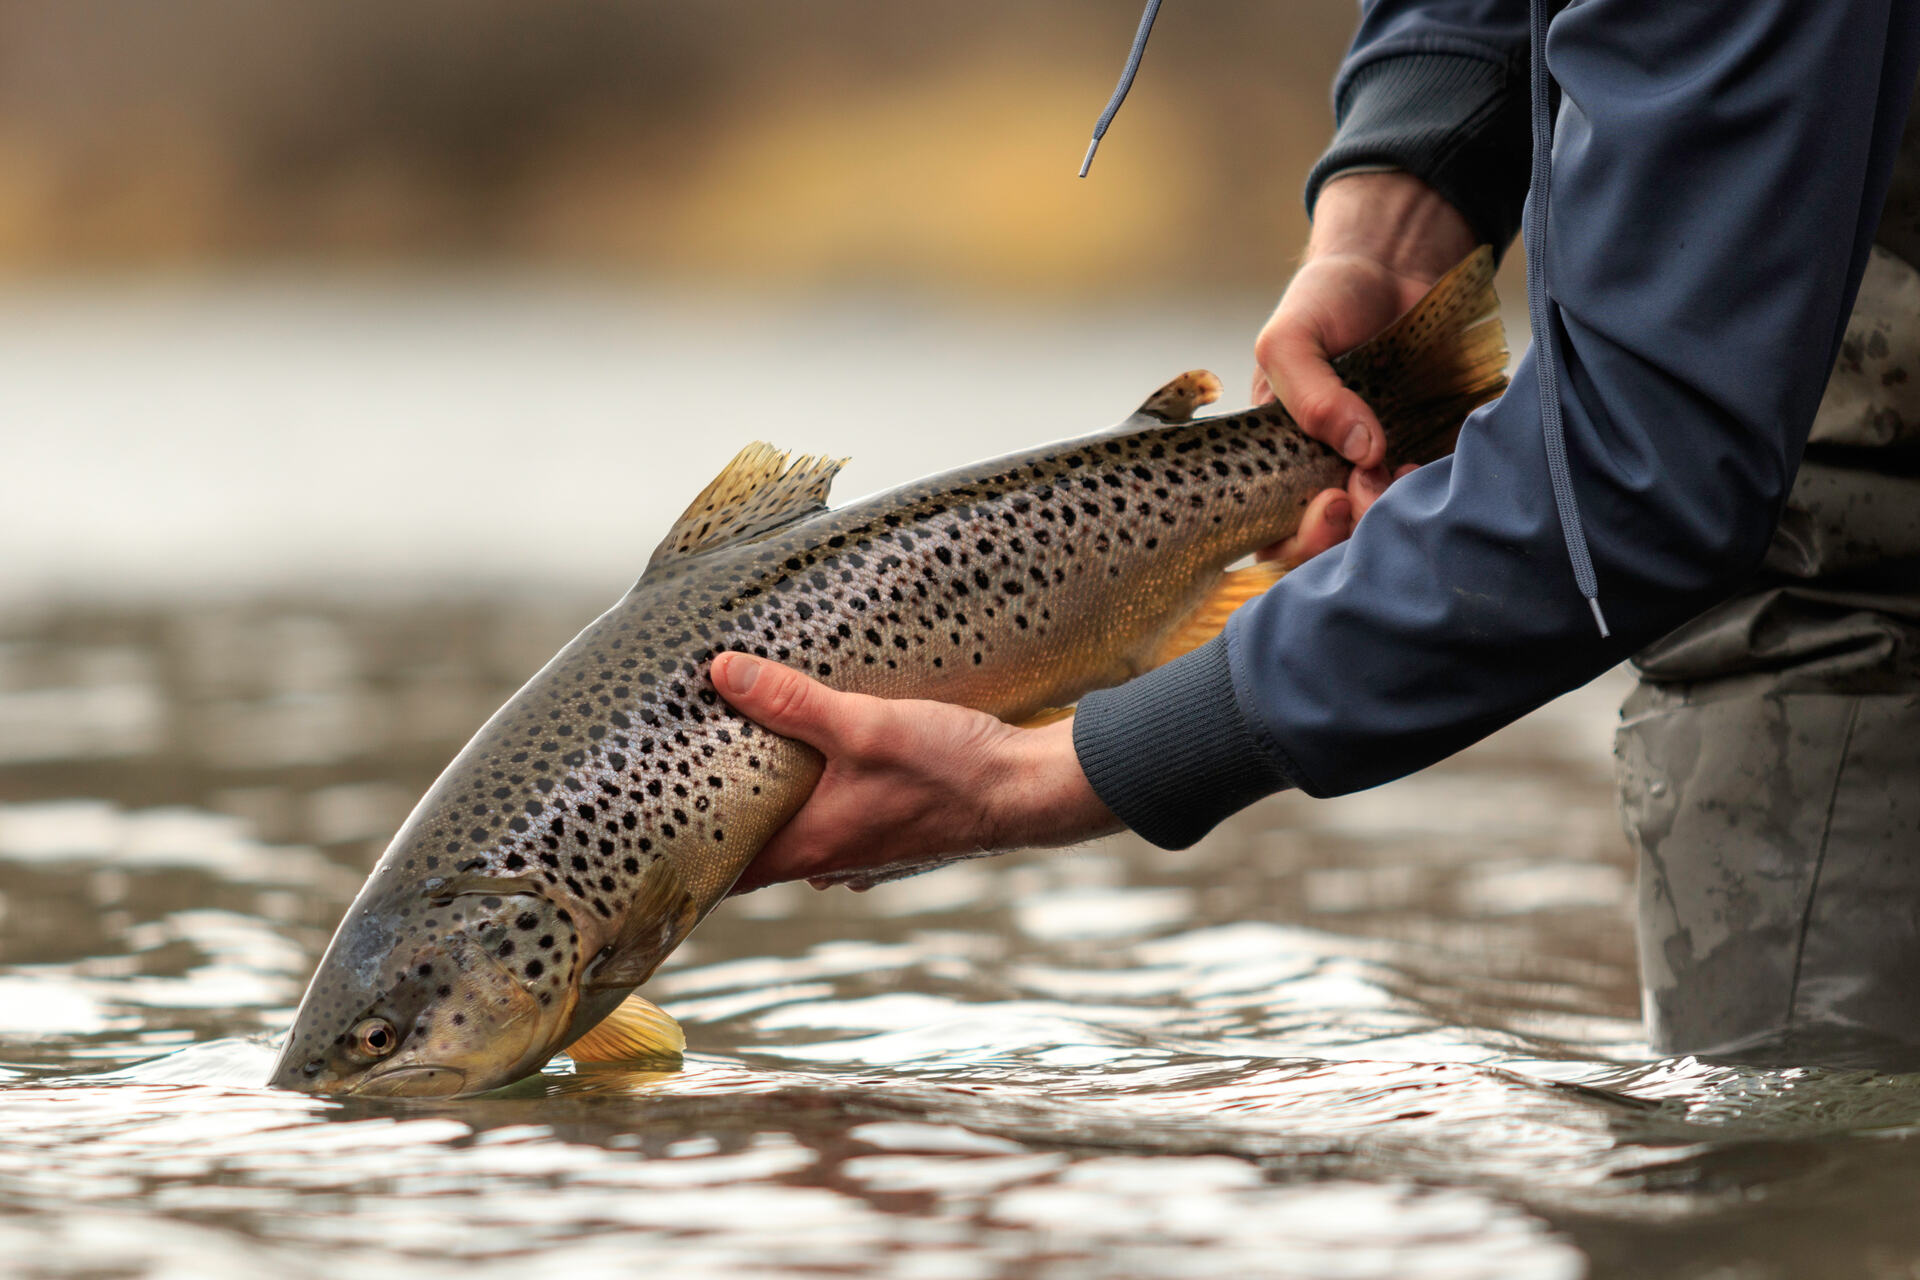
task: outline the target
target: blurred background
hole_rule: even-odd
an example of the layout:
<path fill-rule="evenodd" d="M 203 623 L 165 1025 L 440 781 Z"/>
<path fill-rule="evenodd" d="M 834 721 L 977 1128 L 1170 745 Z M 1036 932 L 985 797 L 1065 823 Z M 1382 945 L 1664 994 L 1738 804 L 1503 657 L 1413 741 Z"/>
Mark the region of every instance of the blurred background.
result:
<path fill-rule="evenodd" d="M 966 5 L 740 0 L 338 0 L 274 7 L 229 0 L 0 2 L 0 599 L 167 597 L 312 586 L 619 590 L 685 500 L 749 439 L 854 455 L 840 494 L 853 496 L 982 456 L 1106 426 L 1181 369 L 1212 366 L 1244 398 L 1253 339 L 1305 235 L 1301 183 L 1330 131 L 1329 83 L 1357 13 L 1350 0 L 1174 3 L 1163 12 L 1137 85 L 1086 182 L 1074 173 L 1140 17 L 1134 0 L 992 0 Z"/>
<path fill-rule="evenodd" d="M 1215 288 L 1271 290 L 1301 234 L 1300 181 L 1328 130 L 1327 85 L 1355 15 L 1348 1 L 1174 3 L 1162 17 L 1134 99 L 1091 185 L 1072 180 L 1084 139 L 1115 78 L 1139 13 L 1133 0 L 993 0 L 965 5 L 631 0 L 335 0 L 268 7 L 231 0 L 72 0 L 57 5 L 11 0 L 0 6 L 0 261 L 12 274 L 259 266 L 563 267 L 637 278 L 839 290 L 851 286 L 1079 298 Z"/>

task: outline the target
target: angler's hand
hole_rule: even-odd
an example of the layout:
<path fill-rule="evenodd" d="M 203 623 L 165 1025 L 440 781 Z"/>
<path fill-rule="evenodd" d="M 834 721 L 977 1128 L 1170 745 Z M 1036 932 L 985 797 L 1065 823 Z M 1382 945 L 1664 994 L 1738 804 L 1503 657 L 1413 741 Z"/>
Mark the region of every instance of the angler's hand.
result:
<path fill-rule="evenodd" d="M 805 805 L 765 847 L 732 891 L 738 893 L 784 881 L 806 879 L 819 888 L 838 882 L 861 888 L 958 860 L 1017 848 L 1067 845 L 1118 829 L 1120 825 L 1090 788 L 1073 749 L 1070 720 L 1038 729 L 1015 728 L 979 711 L 933 701 L 893 700 L 837 691 L 778 663 L 733 652 L 716 657 L 711 674 L 716 688 L 735 708 L 770 731 L 811 744 L 826 758 L 823 776 Z"/>
<path fill-rule="evenodd" d="M 1294 536 L 1261 553 L 1295 565 L 1341 542 L 1392 480 L 1414 469 L 1408 465 L 1390 477 L 1384 468 L 1385 438 L 1377 418 L 1359 396 L 1339 382 L 1330 360 L 1377 334 L 1413 306 L 1442 275 L 1475 247 L 1475 236 L 1462 215 L 1418 178 L 1398 172 L 1347 175 L 1328 182 L 1319 195 L 1312 234 L 1302 264 L 1255 342 L 1254 404 L 1278 398 L 1304 432 L 1334 449 L 1355 466 L 1345 489 L 1325 489 L 1311 501 Z"/>

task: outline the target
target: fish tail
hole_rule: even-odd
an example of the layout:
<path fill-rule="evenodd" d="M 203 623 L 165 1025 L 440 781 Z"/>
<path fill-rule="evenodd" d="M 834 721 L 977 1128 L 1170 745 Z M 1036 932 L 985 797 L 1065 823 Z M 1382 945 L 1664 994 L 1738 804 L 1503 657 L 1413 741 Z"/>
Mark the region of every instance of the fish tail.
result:
<path fill-rule="evenodd" d="M 1423 464 L 1450 452 L 1465 417 L 1477 406 L 1498 396 L 1506 386 L 1507 349 L 1493 288 L 1494 263 L 1491 250 L 1483 245 L 1444 275 L 1414 307 L 1381 334 L 1333 361 L 1334 370 L 1375 412 L 1387 435 L 1386 465 L 1391 469 L 1409 463 Z"/>

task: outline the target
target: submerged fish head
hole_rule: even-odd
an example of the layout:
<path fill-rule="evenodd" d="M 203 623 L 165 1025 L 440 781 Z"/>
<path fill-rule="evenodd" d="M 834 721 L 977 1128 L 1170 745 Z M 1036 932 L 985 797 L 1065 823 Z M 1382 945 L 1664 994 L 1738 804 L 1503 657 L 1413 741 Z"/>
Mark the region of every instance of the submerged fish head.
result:
<path fill-rule="evenodd" d="M 451 1096 L 486 1091 L 533 1073 L 564 1044 L 576 997 L 580 941 L 566 910 L 538 893 L 478 886 L 451 891 L 433 881 L 419 890 L 390 894 L 364 893 L 340 928 L 309 987 L 270 1084 L 312 1093 L 370 1096 Z"/>

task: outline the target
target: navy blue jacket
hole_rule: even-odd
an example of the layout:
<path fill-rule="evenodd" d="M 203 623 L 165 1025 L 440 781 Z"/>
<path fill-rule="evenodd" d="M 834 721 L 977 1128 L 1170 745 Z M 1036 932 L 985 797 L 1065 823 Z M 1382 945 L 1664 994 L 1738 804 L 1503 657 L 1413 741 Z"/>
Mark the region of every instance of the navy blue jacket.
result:
<path fill-rule="evenodd" d="M 1096 790 L 1121 819 L 1157 844 L 1183 848 L 1247 802 L 1291 785 L 1320 797 L 1372 787 L 1441 759 L 1604 670 L 1741 586 L 1754 575 L 1792 481 L 1870 249 L 1920 58 L 1920 8 L 1887 0 L 1840 5 L 1828 0 L 1580 0 L 1556 13 L 1546 31 L 1546 63 L 1559 94 L 1543 265 L 1560 345 L 1560 383 L 1569 469 L 1612 636 L 1603 640 L 1575 582 L 1547 470 L 1534 349 L 1522 357 L 1507 394 L 1470 417 L 1455 454 L 1394 484 L 1345 543 L 1308 563 L 1233 617 L 1222 639 L 1120 688 L 1086 696 L 1075 718 L 1075 746 Z M 1358 162 L 1410 168 L 1435 186 L 1496 242 L 1511 237 L 1528 172 L 1526 0 L 1377 0 L 1369 4 L 1335 93 L 1343 128 L 1317 177 Z"/>

